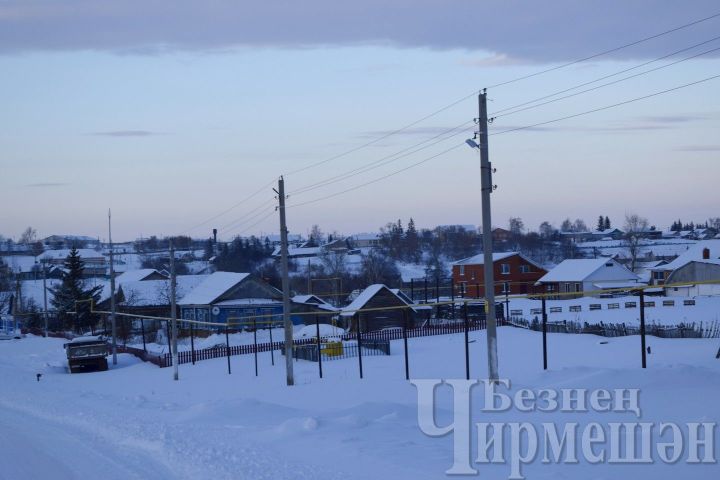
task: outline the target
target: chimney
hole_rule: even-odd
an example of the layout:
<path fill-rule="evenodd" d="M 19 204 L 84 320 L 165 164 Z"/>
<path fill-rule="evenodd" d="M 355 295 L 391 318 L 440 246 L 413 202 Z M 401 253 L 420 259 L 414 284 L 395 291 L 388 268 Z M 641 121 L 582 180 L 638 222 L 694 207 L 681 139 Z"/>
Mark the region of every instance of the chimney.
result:
<path fill-rule="evenodd" d="M 709 248 L 704 248 L 702 254 L 702 258 L 706 260 L 710 259 L 710 252 Z"/>

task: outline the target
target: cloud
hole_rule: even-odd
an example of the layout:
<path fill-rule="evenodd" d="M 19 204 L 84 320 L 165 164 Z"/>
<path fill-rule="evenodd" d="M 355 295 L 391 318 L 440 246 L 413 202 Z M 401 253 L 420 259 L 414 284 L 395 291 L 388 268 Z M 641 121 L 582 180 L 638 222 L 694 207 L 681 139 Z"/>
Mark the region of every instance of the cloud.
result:
<path fill-rule="evenodd" d="M 150 131 L 142 130 L 120 130 L 116 131 L 95 132 L 91 134 L 97 136 L 120 137 L 145 137 L 149 136 L 162 135 L 162 133 Z"/>
<path fill-rule="evenodd" d="M 717 0 L 682 2 L 675 0 L 649 0 L 638 2 L 623 0 L 588 1 L 558 0 L 547 2 L 532 0 L 372 0 L 345 2 L 334 0 L 274 1 L 260 0 L 199 2 L 194 0 L 80 0 L 61 2 L 54 0 L 4 0 L 0 7 L 0 50 L 8 53 L 32 51 L 100 50 L 131 54 L 159 54 L 181 50 L 208 51 L 247 47 L 305 48 L 335 46 L 372 45 L 416 48 L 478 50 L 493 52 L 490 62 L 523 61 L 564 61 L 586 56 L 649 36 L 707 16 L 717 11 Z M 606 58 L 647 58 L 716 34 L 720 20 L 716 18 L 610 55 Z"/>
<path fill-rule="evenodd" d="M 663 116 L 653 116 L 639 117 L 640 120 L 650 122 L 664 124 L 675 124 L 686 123 L 696 121 L 705 120 L 707 117 L 700 115 L 667 115 Z"/>
<path fill-rule="evenodd" d="M 43 182 L 41 183 L 35 183 L 23 185 L 26 187 L 35 188 L 60 187 L 70 185 L 69 183 L 61 182 Z"/>
<path fill-rule="evenodd" d="M 674 149 L 675 151 L 688 152 L 720 152 L 720 145 L 690 145 L 678 147 Z"/>

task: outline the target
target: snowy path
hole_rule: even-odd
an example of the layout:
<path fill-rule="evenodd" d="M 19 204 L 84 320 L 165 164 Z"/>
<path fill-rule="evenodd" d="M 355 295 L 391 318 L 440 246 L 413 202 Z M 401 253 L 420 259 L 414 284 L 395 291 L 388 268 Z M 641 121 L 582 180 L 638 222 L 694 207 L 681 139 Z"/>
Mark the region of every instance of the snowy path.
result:
<path fill-rule="evenodd" d="M 251 355 L 232 357 L 232 375 L 227 374 L 225 358 L 180 367 L 180 382 L 172 381 L 172 370 L 142 363 L 128 355 L 120 355 L 118 365 L 105 372 L 69 375 L 64 366 L 62 340 L 32 338 L 0 343 L 0 479 L 70 478 L 235 479 L 399 479 L 434 480 L 443 477 L 452 456 L 452 438 L 429 438 L 418 431 L 416 389 L 404 380 L 402 341 L 393 343 L 391 356 L 364 358 L 365 379 L 358 379 L 356 358 L 323 363 L 324 379 L 318 379 L 317 363 L 295 362 L 297 386 L 286 388 L 282 363 L 271 366 L 269 355 L 260 355 L 259 377 L 255 377 Z M 639 338 L 633 337 L 605 339 L 588 335 L 549 334 L 550 371 L 542 372 L 540 333 L 501 327 L 499 335 L 501 373 L 512 379 L 515 388 L 562 386 L 577 388 L 640 388 L 644 421 L 720 421 L 717 400 L 720 394 L 720 361 L 714 359 L 718 340 L 647 339 L 652 348 L 647 370 L 639 369 Z M 537 465 L 527 466 L 528 478 L 636 478 L 640 479 L 715 478 L 717 465 L 649 465 L 638 469 L 633 465 Z M 463 335 L 410 339 L 410 370 L 413 378 L 460 378 L 464 376 Z M 625 414 L 581 415 L 555 413 L 522 415 L 530 421 L 624 421 L 636 418 Z M 473 377 L 484 377 L 485 332 L 471 332 L 471 369 Z M 483 478 L 507 478 L 507 465 L 482 465 Z M 439 422 L 449 420 L 450 399 L 446 392 L 439 395 Z M 493 415 L 498 420 L 517 420 L 517 411 Z M 37 383 L 36 372 L 44 375 Z"/>
<path fill-rule="evenodd" d="M 110 480 L 153 478 L 178 478 L 177 472 L 171 471 L 146 452 L 124 445 L 109 443 L 104 439 L 88 431 L 4 407 L 0 411 L 0 450 L 4 459 L 0 473 L 0 479 L 9 480 L 38 478 L 47 478 L 48 473 L 52 471 L 52 477 L 57 480 L 85 478 L 102 478 Z"/>

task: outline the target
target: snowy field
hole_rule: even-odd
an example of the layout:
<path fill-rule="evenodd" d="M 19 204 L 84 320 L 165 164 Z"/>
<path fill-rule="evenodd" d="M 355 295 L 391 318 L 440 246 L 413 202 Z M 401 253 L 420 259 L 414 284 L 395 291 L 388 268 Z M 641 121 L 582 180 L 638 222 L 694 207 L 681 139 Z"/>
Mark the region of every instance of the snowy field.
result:
<path fill-rule="evenodd" d="M 317 363 L 295 362 L 297 386 L 287 388 L 281 356 L 273 368 L 268 354 L 261 354 L 260 376 L 255 378 L 251 355 L 232 357 L 232 375 L 227 374 L 225 358 L 180 366 L 180 382 L 172 381 L 172 369 L 161 369 L 121 354 L 118 365 L 105 372 L 68 375 L 61 340 L 32 337 L 0 343 L 0 479 L 226 479 L 439 479 L 452 464 L 452 437 L 430 438 L 417 427 L 417 389 L 405 380 L 402 342 L 393 342 L 391 356 L 364 358 L 365 379 L 358 379 L 357 358 L 323 363 L 324 379 L 318 379 Z M 716 422 L 720 420 L 720 361 L 714 358 L 720 343 L 716 340 L 649 338 L 648 370 L 640 369 L 639 337 L 604 338 L 587 335 L 549 334 L 549 372 L 542 371 L 541 334 L 505 326 L 499 329 L 500 373 L 518 388 L 640 388 L 641 421 L 629 412 L 560 413 L 527 412 L 477 413 L 484 421 L 581 422 L 643 421 L 648 422 Z M 576 465 L 543 464 L 538 460 L 522 470 L 528 479 L 718 479 L 718 465 L 658 464 L 645 465 L 591 465 L 582 460 Z M 463 335 L 452 335 L 409 340 L 411 378 L 464 378 Z M 471 332 L 471 376 L 486 377 L 485 332 Z M 451 397 L 445 387 L 438 392 L 436 417 L 439 425 L 450 421 Z M 482 478 L 508 478 L 508 465 L 476 465 Z"/>

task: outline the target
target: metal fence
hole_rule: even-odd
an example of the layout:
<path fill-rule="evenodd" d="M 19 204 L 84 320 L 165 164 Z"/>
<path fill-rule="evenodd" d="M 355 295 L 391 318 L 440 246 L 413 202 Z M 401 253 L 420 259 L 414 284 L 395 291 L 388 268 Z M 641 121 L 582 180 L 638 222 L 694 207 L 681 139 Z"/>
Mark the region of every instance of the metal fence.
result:
<path fill-rule="evenodd" d="M 284 341 L 237 345 L 217 345 L 211 348 L 186 350 L 178 352 L 178 364 L 194 363 L 203 360 L 281 350 L 284 351 Z M 466 330 L 465 323 L 462 319 L 438 325 L 427 325 L 405 330 L 405 337 L 403 333 L 403 328 L 399 327 L 385 330 L 362 333 L 360 341 L 363 347 L 374 341 L 381 341 L 388 342 L 401 339 L 462 333 Z M 486 328 L 486 322 L 484 318 L 467 321 L 467 331 L 482 330 Z M 172 366 L 172 353 L 165 353 L 158 356 L 157 365 L 163 368 Z M 298 347 L 317 343 L 317 338 L 306 338 L 293 340 L 294 347 Z M 348 333 L 330 337 L 337 338 L 341 341 L 357 341 L 357 333 Z M 498 327 L 507 323 L 500 317 L 497 321 Z M 321 336 L 321 341 L 326 340 L 329 336 Z M 364 348 L 361 353 L 365 354 Z"/>
<path fill-rule="evenodd" d="M 317 343 L 309 344 L 293 347 L 293 358 L 315 362 L 319 361 L 318 351 L 321 355 L 322 362 L 350 358 L 359 357 L 358 343 L 332 342 L 320 343 L 319 351 Z M 386 340 L 366 340 L 361 342 L 362 356 L 375 356 L 390 355 L 390 342 Z"/>

